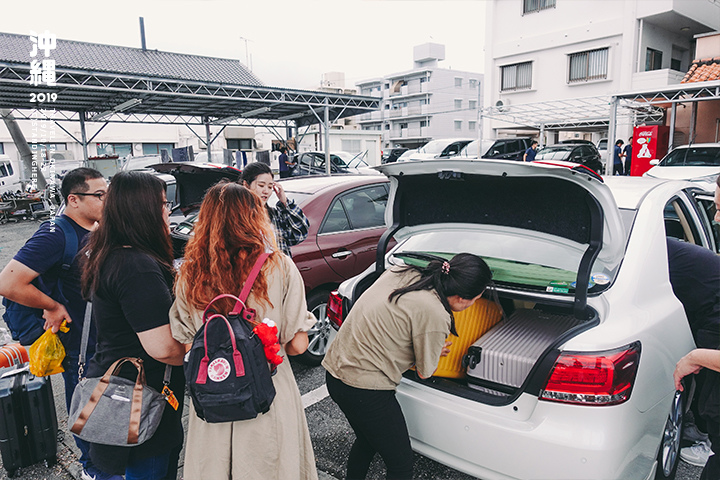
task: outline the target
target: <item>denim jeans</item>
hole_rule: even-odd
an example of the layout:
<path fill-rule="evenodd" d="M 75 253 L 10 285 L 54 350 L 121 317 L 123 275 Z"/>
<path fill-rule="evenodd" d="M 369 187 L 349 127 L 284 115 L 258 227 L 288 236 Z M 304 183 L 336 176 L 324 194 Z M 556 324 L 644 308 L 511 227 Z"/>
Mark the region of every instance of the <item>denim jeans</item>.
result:
<path fill-rule="evenodd" d="M 131 461 L 126 468 L 125 476 L 125 480 L 162 480 L 167 476 L 170 459 L 170 452 L 160 455 Z"/>
<path fill-rule="evenodd" d="M 66 354 L 63 364 L 64 371 L 62 374 L 64 382 L 66 402 L 66 407 L 69 414 L 74 389 L 78 383 L 78 355 Z M 92 463 L 89 456 L 89 445 L 78 437 L 73 435 L 76 444 L 81 452 L 80 461 L 84 469 L 92 468 Z"/>

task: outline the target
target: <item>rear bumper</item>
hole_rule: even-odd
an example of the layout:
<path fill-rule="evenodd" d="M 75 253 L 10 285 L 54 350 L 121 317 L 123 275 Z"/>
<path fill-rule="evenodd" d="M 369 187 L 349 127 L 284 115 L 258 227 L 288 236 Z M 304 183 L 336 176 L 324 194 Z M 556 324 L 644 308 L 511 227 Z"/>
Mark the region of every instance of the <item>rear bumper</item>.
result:
<path fill-rule="evenodd" d="M 652 474 L 665 418 L 670 407 L 669 397 L 642 414 L 632 404 L 632 399 L 624 404 L 606 407 L 588 407 L 541 401 L 525 393 L 509 406 L 493 407 L 438 391 L 403 378 L 397 395 L 407 421 L 413 448 L 420 453 L 458 470 L 488 480 L 534 479 L 573 480 L 598 479 L 647 479 Z"/>

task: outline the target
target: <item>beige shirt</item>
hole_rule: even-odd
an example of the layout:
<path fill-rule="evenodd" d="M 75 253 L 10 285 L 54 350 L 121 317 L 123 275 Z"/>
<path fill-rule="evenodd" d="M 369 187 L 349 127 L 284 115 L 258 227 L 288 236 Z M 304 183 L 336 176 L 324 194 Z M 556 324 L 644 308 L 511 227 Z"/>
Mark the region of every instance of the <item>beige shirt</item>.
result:
<path fill-rule="evenodd" d="M 379 278 L 356 302 L 329 349 L 322 364 L 332 376 L 353 387 L 374 390 L 393 390 L 400 382 L 402 374 L 414 365 L 421 376 L 430 377 L 437 367 L 441 352 L 450 329 L 451 318 L 434 290 L 413 291 L 394 298 L 392 302 L 387 299 L 390 293 L 413 282 L 420 277 L 416 272 L 401 272 L 398 266 L 382 274 Z"/>
<path fill-rule="evenodd" d="M 268 318 L 276 322 L 279 332 L 279 340 L 283 347 L 278 353 L 285 358 L 272 378 L 276 391 L 276 396 L 268 412 L 250 420 L 220 423 L 208 423 L 200 419 L 191 406 L 185 448 L 184 477 L 195 480 L 318 480 L 315 460 L 302 400 L 284 348 L 297 332 L 307 332 L 317 321 L 307 310 L 303 281 L 297 268 L 289 257 L 278 253 L 278 264 L 270 270 L 266 265 L 263 269 L 267 276 L 268 295 L 273 307 L 259 303 L 251 291 L 247 301 L 249 307 L 255 308 L 259 319 Z M 203 324 L 201 311 L 187 303 L 183 281 L 177 283 L 175 301 L 170 312 L 170 325 L 174 338 L 183 343 L 192 343 L 195 334 Z M 243 285 L 238 285 L 238 293 Z"/>

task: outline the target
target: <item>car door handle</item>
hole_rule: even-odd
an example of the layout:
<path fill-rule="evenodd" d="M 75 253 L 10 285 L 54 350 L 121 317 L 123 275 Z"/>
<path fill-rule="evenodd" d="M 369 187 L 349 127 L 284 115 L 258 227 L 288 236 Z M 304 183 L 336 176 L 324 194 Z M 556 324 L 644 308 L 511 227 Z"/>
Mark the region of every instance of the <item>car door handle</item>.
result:
<path fill-rule="evenodd" d="M 352 252 L 347 250 L 346 251 L 342 251 L 331 254 L 332 258 L 343 258 L 353 254 L 352 253 Z"/>

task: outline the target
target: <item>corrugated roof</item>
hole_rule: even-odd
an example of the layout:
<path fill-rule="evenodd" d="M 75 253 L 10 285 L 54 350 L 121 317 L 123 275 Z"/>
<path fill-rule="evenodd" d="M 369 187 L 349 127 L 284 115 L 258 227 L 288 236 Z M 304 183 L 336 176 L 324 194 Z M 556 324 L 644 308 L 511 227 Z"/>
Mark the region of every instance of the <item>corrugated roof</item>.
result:
<path fill-rule="evenodd" d="M 694 60 L 688 72 L 680 83 L 688 83 L 720 80 L 720 55 L 719 57 L 709 58 L 698 60 Z"/>
<path fill-rule="evenodd" d="M 57 45 L 49 57 L 56 61 L 56 68 L 64 68 L 110 72 L 173 79 L 219 83 L 237 85 L 261 86 L 265 84 L 237 60 L 184 54 L 134 48 L 57 39 Z M 40 52 L 36 58 L 29 57 L 32 45 L 29 35 L 23 35 L 0 32 L 0 61 L 27 63 L 34 59 L 43 60 L 44 54 Z"/>

